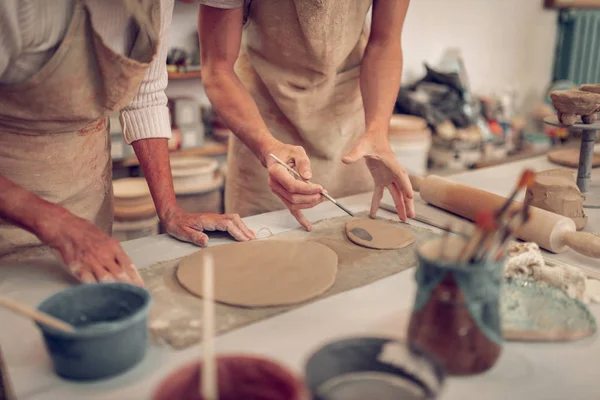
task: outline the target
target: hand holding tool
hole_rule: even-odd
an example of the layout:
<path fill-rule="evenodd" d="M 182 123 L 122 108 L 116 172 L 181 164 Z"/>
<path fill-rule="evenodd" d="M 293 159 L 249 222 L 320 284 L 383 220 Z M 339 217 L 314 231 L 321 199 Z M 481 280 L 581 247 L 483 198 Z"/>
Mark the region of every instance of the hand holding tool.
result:
<path fill-rule="evenodd" d="M 300 174 L 272 153 L 268 155 L 276 161 L 276 162 L 284 167 L 298 179 L 308 183 L 312 183 L 308 180 L 302 178 Z M 349 210 L 325 192 L 322 192 L 321 195 L 334 204 L 351 216 L 353 217 L 356 215 Z"/>

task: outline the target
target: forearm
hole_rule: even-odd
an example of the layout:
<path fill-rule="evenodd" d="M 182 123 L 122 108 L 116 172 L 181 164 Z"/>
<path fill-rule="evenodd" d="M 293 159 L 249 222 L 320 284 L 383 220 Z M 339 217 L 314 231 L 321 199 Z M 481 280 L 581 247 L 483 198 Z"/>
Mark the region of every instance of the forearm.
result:
<path fill-rule="evenodd" d="M 24 229 L 36 235 L 43 241 L 47 240 L 46 236 L 51 227 L 58 224 L 66 216 L 70 214 L 68 210 L 58 205 L 47 201 L 0 175 L 0 218 Z"/>
<path fill-rule="evenodd" d="M 403 63 L 402 50 L 399 37 L 395 40 L 387 40 L 368 44 L 361 66 L 360 82 L 365 114 L 366 130 L 368 134 L 380 134 L 387 135 L 389 123 L 397 97 L 400 86 Z"/>
<path fill-rule="evenodd" d="M 142 168 L 145 177 L 150 189 L 151 193 L 159 218 L 163 221 L 170 211 L 174 210 L 177 206 L 172 177 L 167 139 L 161 138 L 152 138 L 134 141 L 132 145 Z"/>
<path fill-rule="evenodd" d="M 267 166 L 267 158 L 269 150 L 277 141 L 270 132 L 261 116 L 257 106 L 250 94 L 232 71 L 213 71 L 206 67 L 203 71 L 203 82 L 207 95 L 218 114 L 224 121 L 232 132 L 253 152 L 263 165 Z"/>

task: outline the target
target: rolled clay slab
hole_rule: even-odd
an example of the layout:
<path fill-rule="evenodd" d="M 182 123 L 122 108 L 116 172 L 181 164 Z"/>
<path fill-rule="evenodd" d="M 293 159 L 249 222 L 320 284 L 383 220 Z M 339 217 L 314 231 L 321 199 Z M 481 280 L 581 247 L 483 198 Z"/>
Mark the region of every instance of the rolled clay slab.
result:
<path fill-rule="evenodd" d="M 397 222 L 371 219 L 360 219 L 356 218 L 349 221 L 346 225 L 345 229 L 347 237 L 354 243 L 361 246 L 374 249 L 388 250 L 393 249 L 399 249 L 407 246 L 411 244 L 415 241 L 415 237 L 411 231 L 407 229 L 401 228 Z"/>
<path fill-rule="evenodd" d="M 336 252 L 321 244 L 310 241 L 284 241 L 268 240 L 266 241 L 253 241 L 216 246 L 199 251 L 183 259 L 177 270 L 177 278 L 181 285 L 196 296 L 203 297 L 203 259 L 205 254 L 212 254 L 215 270 L 215 287 L 214 296 L 216 301 L 231 305 L 249 307 L 259 307 L 285 305 L 299 303 L 318 296 L 330 288 L 334 283 L 338 268 L 338 258 Z"/>
<path fill-rule="evenodd" d="M 577 149 L 573 148 L 574 149 L 563 149 L 555 150 L 548 152 L 547 156 L 549 161 L 559 165 L 565 166 L 573 168 L 578 168 L 580 152 L 578 148 Z M 594 168 L 600 166 L 600 153 L 596 152 L 593 157 L 592 162 L 592 167 Z"/>

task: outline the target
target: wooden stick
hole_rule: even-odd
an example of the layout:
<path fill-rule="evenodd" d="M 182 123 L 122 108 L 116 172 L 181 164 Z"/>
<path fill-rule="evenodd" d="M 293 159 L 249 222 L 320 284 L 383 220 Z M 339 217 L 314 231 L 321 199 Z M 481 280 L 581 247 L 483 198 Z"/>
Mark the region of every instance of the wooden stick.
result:
<path fill-rule="evenodd" d="M 444 231 L 441 238 L 440 249 L 439 260 L 443 261 L 445 258 L 445 254 L 448 243 L 451 227 L 448 223 L 445 227 Z"/>
<path fill-rule="evenodd" d="M 276 161 L 276 162 L 284 167 L 297 178 L 307 183 L 311 183 L 310 181 L 305 179 L 295 170 L 288 165 L 283 161 L 273 154 L 271 153 L 268 155 Z M 353 217 L 356 215 L 349 210 L 331 196 L 325 192 L 321 192 L 321 195 L 334 204 L 351 216 Z"/>
<path fill-rule="evenodd" d="M 71 325 L 61 320 L 42 312 L 18 302 L 8 298 L 0 297 L 0 306 L 1 306 L 23 316 L 31 319 L 35 321 L 61 331 L 70 333 L 75 332 L 75 328 Z"/>
<path fill-rule="evenodd" d="M 214 345 L 214 271 L 213 260 L 211 255 L 205 255 L 203 262 L 203 321 L 203 361 L 202 376 L 200 390 L 204 400 L 218 400 L 218 381 Z"/>

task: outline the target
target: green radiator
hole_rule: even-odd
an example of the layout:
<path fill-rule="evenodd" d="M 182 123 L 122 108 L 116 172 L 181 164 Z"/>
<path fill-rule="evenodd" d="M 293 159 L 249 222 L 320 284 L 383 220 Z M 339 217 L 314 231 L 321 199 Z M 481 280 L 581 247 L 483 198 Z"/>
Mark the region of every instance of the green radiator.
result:
<path fill-rule="evenodd" d="M 558 30 L 557 43 L 553 74 L 553 81 L 566 80 L 571 81 L 577 84 L 600 83 L 600 10 L 561 10 L 558 16 Z"/>

